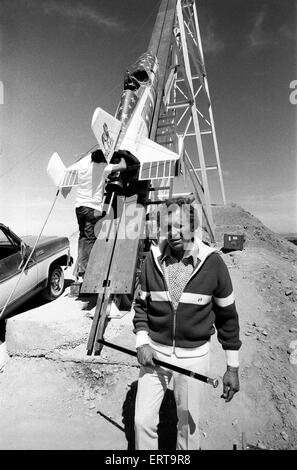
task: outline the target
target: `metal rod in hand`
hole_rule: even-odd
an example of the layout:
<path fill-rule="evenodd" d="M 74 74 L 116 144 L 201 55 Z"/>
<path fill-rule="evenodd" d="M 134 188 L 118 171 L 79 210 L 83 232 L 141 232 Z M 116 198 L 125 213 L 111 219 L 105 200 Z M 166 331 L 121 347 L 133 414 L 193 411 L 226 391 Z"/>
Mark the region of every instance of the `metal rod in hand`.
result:
<path fill-rule="evenodd" d="M 157 365 L 162 366 L 179 373 L 183 374 L 211 385 L 215 388 L 218 386 L 219 382 L 217 378 L 211 378 L 189 370 L 179 367 L 157 359 L 153 358 L 153 362 Z M 102 339 L 96 340 L 103 345 L 135 357 L 137 357 L 137 352 L 120 346 L 106 341 Z"/>

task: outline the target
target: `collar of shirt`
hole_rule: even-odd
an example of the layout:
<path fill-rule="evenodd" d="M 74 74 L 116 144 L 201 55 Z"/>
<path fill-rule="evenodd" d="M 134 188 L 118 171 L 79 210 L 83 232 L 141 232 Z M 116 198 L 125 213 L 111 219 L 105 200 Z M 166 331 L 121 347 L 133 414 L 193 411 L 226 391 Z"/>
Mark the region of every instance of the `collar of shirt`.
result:
<path fill-rule="evenodd" d="M 197 260 L 199 260 L 198 255 L 199 251 L 199 247 L 195 240 L 189 244 L 187 248 L 184 252 L 182 259 L 190 258 L 192 255 L 194 266 L 197 264 Z M 174 257 L 172 253 L 169 245 L 167 241 L 161 253 L 160 259 L 161 263 L 165 260 L 166 257 Z"/>

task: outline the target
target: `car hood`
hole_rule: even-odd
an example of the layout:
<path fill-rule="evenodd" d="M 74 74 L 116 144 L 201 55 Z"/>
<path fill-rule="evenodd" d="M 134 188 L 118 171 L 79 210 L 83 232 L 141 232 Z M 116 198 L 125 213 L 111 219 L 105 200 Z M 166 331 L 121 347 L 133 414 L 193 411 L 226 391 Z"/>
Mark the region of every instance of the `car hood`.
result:
<path fill-rule="evenodd" d="M 37 248 L 40 249 L 44 248 L 45 249 L 53 249 L 57 250 L 65 248 L 69 246 L 69 240 L 67 237 L 49 236 L 42 236 L 38 242 L 36 247 L 36 251 L 37 253 Z M 33 247 L 34 243 L 36 242 L 37 236 L 25 236 L 21 238 L 25 243 L 31 247 Z"/>

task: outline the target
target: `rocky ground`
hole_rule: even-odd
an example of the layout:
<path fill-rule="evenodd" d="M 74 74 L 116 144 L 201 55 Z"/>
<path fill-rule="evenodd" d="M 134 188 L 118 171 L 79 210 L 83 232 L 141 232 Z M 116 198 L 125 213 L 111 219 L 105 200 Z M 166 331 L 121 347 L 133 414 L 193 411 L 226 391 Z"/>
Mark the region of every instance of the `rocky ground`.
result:
<path fill-rule="evenodd" d="M 60 300 L 44 305 L 36 298 L 8 321 L 5 342 L 10 357 L 0 375 L 0 420 L 1 424 L 0 449 L 134 449 L 133 410 L 137 384 L 138 366 L 135 358 L 104 348 L 101 356 L 86 356 L 86 345 L 95 305 L 85 299 L 78 300 L 69 296 L 69 285 L 72 281 L 69 270 L 68 286 Z M 232 278 L 240 319 L 242 346 L 240 354 L 240 368 L 241 390 L 227 405 L 220 397 L 222 392 L 221 380 L 225 369 L 224 355 L 216 339 L 212 339 L 211 376 L 220 378 L 220 386 L 216 389 L 206 386 L 201 408 L 201 448 L 231 450 L 235 444 L 238 450 L 243 447 L 269 449 L 297 449 L 297 296 L 296 277 L 297 247 L 280 236 L 270 231 L 256 218 L 236 205 L 213 207 L 218 247 L 222 247 L 223 233 L 245 234 L 244 250 L 222 253 Z M 176 415 L 170 390 L 163 403 L 160 415 L 160 445 L 162 449 L 174 449 Z M 132 312 L 119 319 L 110 320 L 106 332 L 106 338 L 133 350 Z"/>

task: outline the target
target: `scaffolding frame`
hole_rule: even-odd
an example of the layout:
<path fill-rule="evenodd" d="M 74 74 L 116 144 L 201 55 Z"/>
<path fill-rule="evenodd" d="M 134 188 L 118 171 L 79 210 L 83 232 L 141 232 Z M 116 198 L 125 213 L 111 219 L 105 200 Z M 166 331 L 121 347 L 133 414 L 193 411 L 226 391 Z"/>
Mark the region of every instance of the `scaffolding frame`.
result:
<path fill-rule="evenodd" d="M 223 204 L 226 205 L 226 199 L 219 151 L 205 64 L 200 30 L 195 0 L 177 0 L 175 23 L 171 41 L 170 53 L 167 61 L 166 80 L 163 97 L 163 112 L 173 112 L 175 116 L 175 127 L 176 139 L 183 143 L 178 145 L 184 149 L 181 159 L 181 167 L 185 179 L 189 178 L 194 188 L 195 196 L 205 209 L 206 223 L 210 237 L 214 242 L 214 224 L 212 215 L 210 191 L 207 171 L 218 171 L 220 188 Z M 172 133 L 172 129 L 163 129 L 163 136 Z M 211 147 L 212 151 L 205 152 L 205 144 Z M 207 163 L 207 156 L 213 160 Z"/>

